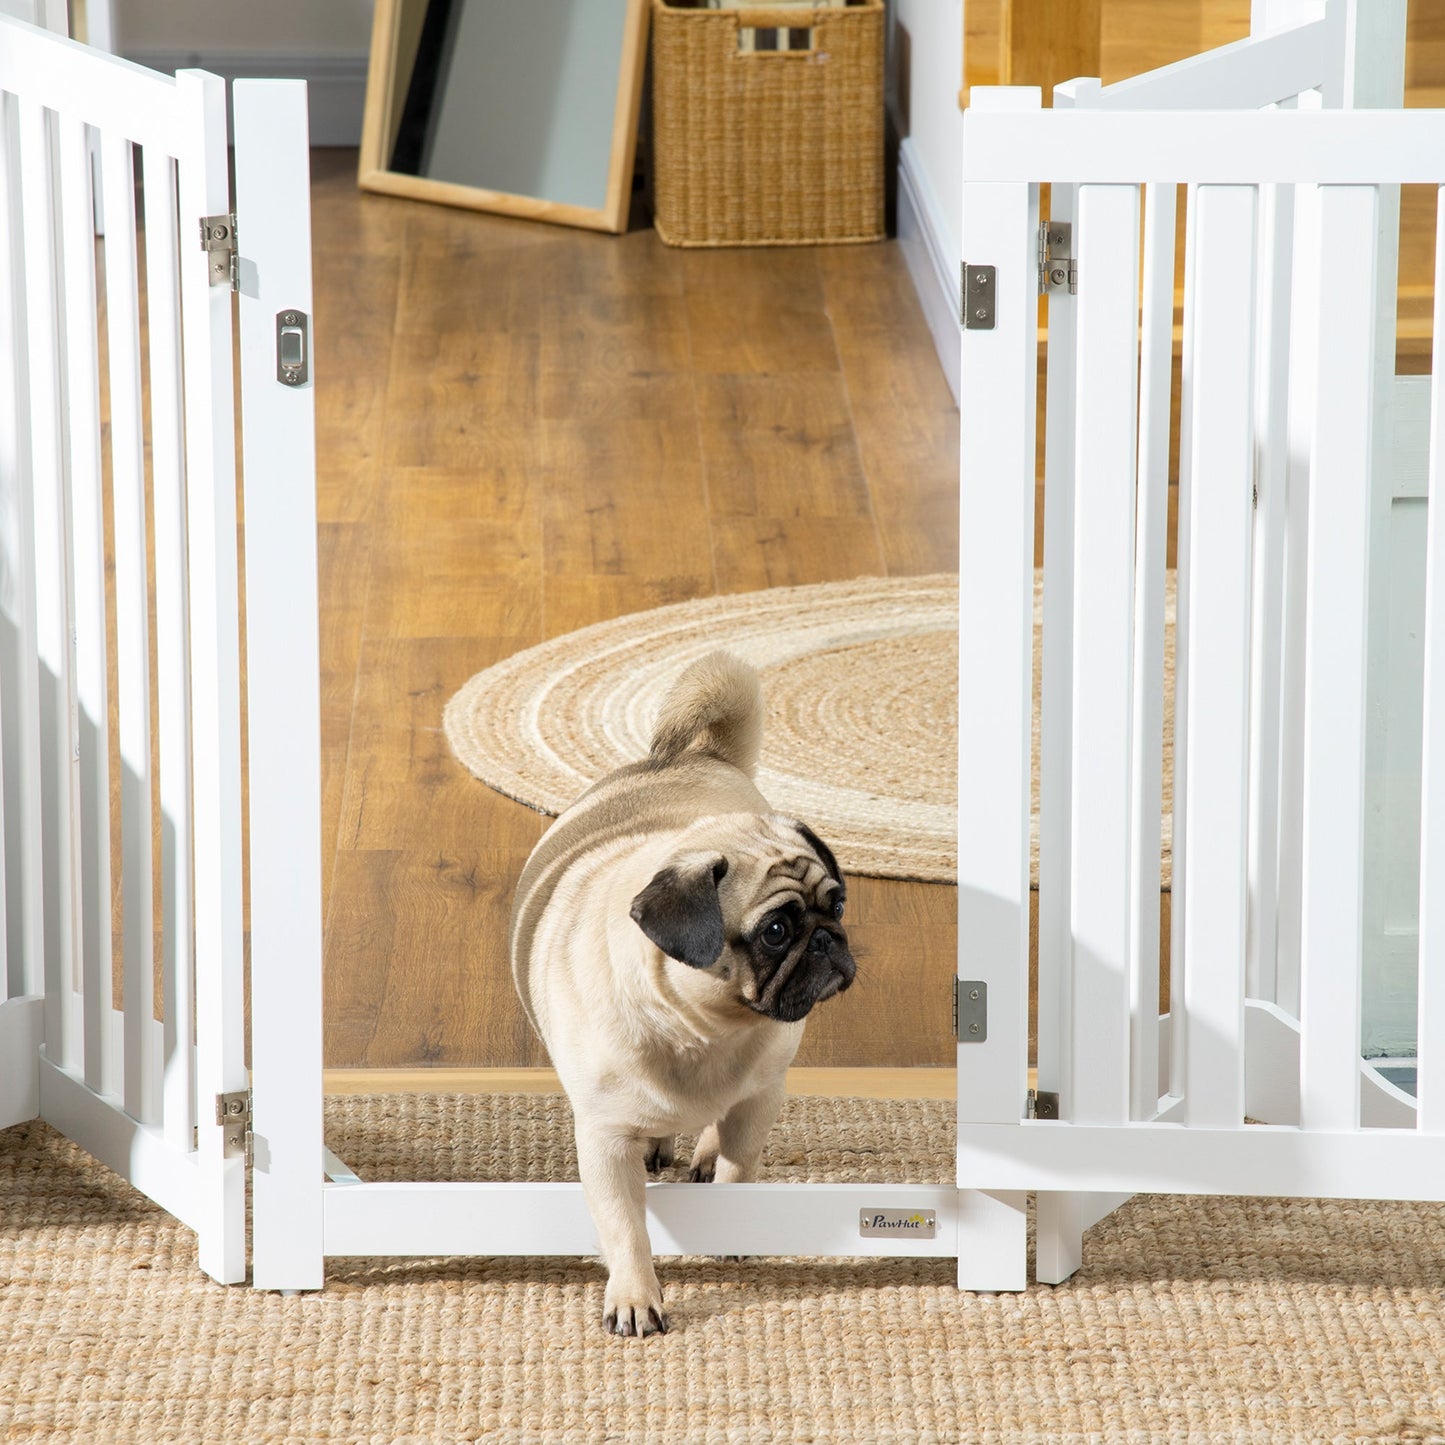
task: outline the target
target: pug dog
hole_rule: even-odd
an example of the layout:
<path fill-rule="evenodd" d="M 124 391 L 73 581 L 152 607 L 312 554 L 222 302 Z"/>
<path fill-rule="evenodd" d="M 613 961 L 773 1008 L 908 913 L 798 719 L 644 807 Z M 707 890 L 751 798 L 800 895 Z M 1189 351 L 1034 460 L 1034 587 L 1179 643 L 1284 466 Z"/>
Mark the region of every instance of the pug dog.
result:
<path fill-rule="evenodd" d="M 573 1108 L 580 1176 L 608 1274 L 602 1322 L 616 1336 L 648 1336 L 669 1328 L 647 1234 L 644 1188 L 647 1174 L 673 1165 L 675 1134 L 700 1134 L 689 1165 L 692 1181 L 751 1181 L 784 1096 L 785 1073 L 799 1046 L 806 1017 L 818 1003 L 850 987 L 856 970 L 842 923 L 847 888 L 832 852 L 806 824 L 774 812 L 753 781 L 761 741 L 762 705 L 758 674 L 734 655 L 718 651 L 686 668 L 662 703 L 648 756 L 603 778 L 556 820 L 528 859 L 514 898 L 510 938 L 513 978 L 528 1018 L 545 1044 Z"/>

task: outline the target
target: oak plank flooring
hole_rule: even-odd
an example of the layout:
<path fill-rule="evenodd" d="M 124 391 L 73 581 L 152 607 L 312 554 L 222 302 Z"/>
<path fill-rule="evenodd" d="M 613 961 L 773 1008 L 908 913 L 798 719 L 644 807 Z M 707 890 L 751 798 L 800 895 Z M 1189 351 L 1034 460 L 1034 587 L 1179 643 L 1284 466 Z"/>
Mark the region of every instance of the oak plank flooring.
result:
<path fill-rule="evenodd" d="M 473 672 L 543 639 L 636 610 L 721 592 L 956 567 L 958 419 L 896 245 L 713 253 L 670 251 L 646 228 L 615 238 L 355 192 L 353 152 L 313 153 L 323 710 L 326 1064 L 339 1069 L 529 1069 L 546 1063 L 515 1002 L 505 944 L 514 880 L 548 820 L 476 783 L 450 756 L 441 729 L 441 708 Z M 875 1069 L 951 1063 L 946 989 L 956 945 L 952 888 L 855 879 L 851 904 L 861 972 L 856 990 L 810 1025 L 801 1064 Z"/>

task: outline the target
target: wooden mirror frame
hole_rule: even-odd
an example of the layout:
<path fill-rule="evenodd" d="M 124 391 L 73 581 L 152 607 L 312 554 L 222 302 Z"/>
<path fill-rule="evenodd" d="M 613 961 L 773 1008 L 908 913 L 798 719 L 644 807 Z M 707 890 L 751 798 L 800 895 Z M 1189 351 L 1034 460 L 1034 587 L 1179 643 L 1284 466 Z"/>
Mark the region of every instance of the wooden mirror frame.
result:
<path fill-rule="evenodd" d="M 622 52 L 604 206 L 598 209 L 402 173 L 388 169 L 405 90 L 396 83 L 404 48 L 414 60 L 421 22 L 403 31 L 409 5 L 425 15 L 425 0 L 376 0 L 357 183 L 364 190 L 530 219 L 618 233 L 627 230 L 649 18 L 649 0 L 628 0 L 623 27 Z"/>

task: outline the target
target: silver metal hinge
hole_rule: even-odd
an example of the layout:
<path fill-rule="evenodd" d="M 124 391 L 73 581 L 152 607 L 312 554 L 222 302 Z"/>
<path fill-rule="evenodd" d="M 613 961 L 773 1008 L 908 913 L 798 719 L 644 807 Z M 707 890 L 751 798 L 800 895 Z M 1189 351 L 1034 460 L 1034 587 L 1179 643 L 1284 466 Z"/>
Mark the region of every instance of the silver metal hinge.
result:
<path fill-rule="evenodd" d="M 1058 1120 L 1060 1107 L 1060 1097 L 1057 1092 L 1041 1091 L 1029 1089 L 1026 1096 L 1025 1117 L 1031 1119 Z"/>
<path fill-rule="evenodd" d="M 252 1158 L 252 1109 L 250 1092 L 244 1090 L 216 1095 L 216 1123 L 224 1129 L 224 1157 L 244 1157 L 249 1165 Z"/>
<path fill-rule="evenodd" d="M 990 330 L 995 328 L 996 300 L 996 267 L 992 265 L 964 263 L 962 269 L 962 297 L 961 320 L 965 330 Z"/>
<path fill-rule="evenodd" d="M 977 1043 L 987 1041 L 987 985 L 983 981 L 954 979 L 953 1025 L 955 1038 L 961 1043 Z"/>
<path fill-rule="evenodd" d="M 1045 221 L 1040 224 L 1038 270 L 1040 294 L 1076 294 L 1078 279 L 1077 262 L 1073 255 L 1071 223 Z"/>
<path fill-rule="evenodd" d="M 238 289 L 239 264 L 236 246 L 236 217 L 234 212 L 202 217 L 200 223 L 202 249 L 208 253 L 210 280 L 211 286 L 228 285 L 233 291 Z"/>

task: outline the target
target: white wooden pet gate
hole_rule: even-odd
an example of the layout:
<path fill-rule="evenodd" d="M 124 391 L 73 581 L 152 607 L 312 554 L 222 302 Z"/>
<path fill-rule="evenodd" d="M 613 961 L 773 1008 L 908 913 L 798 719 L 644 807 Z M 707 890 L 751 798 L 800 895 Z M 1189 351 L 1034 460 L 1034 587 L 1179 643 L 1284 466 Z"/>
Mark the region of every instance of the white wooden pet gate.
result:
<path fill-rule="evenodd" d="M 1371 447 L 1378 185 L 1444 177 L 1440 115 L 1110 114 L 1110 91 L 1068 89 L 1078 113 L 978 109 L 967 118 L 965 255 L 992 269 L 992 326 L 965 334 L 960 974 L 987 989 L 987 1035 L 959 1045 L 961 1185 L 649 1185 L 651 1235 L 657 1252 L 957 1255 L 963 1286 L 1023 1287 L 1024 1191 L 1040 1189 L 1040 1278 L 1062 1278 L 1074 1264 L 1082 1225 L 1128 1192 L 1153 1189 L 1442 1197 L 1445 1171 L 1428 1137 L 1441 1111 L 1445 1002 L 1424 992 L 1420 1109 L 1410 1128 L 1360 1129 L 1358 986 L 1365 491 Z M 324 1150 L 321 1127 L 319 806 L 309 243 L 304 94 L 283 82 L 236 84 L 235 123 L 246 538 L 245 614 L 238 605 L 229 258 L 199 243 L 201 217 L 226 227 L 224 89 L 201 73 L 161 78 L 0 18 L 0 683 L 6 966 L 0 1014 L 0 1125 L 43 1116 L 198 1230 L 203 1266 L 222 1281 L 244 1278 L 244 1160 L 228 1146 L 227 1099 L 244 1117 L 241 725 L 249 748 L 254 1283 L 264 1288 L 319 1288 L 326 1257 L 361 1254 L 589 1254 L 596 1240 L 578 1184 L 363 1183 Z M 1162 612 L 1161 417 L 1166 439 L 1174 184 L 1190 184 L 1181 601 L 1174 1011 L 1162 1029 L 1150 1000 L 1150 803 L 1157 745 Z M 1059 1095 L 1064 1122 L 1025 1121 L 1037 182 L 1071 209 L 1078 292 L 1051 317 L 1040 1086 Z M 1319 22 L 1191 62 L 1210 83 L 1288 64 L 1288 86 L 1228 104 L 1260 105 L 1342 83 L 1343 7 Z M 1278 838 L 1278 886 L 1300 859 L 1300 1035 L 1277 1003 L 1245 892 L 1265 827 Z M 118 854 L 110 848 L 106 607 L 114 613 L 121 793 Z M 86 147 L 98 138 L 107 225 L 102 306 L 97 303 Z M 1277 634 L 1287 680 L 1272 724 L 1249 680 Z M 1270 465 L 1310 480 L 1309 545 L 1301 509 L 1277 517 Z M 113 1007 L 110 894 L 120 878 L 124 1007 Z M 1445 787 L 1425 810 L 1426 869 L 1442 870 Z M 1141 178 L 1146 191 L 1142 394 L 1137 309 Z M 1319 246 L 1318 271 L 1298 272 L 1285 307 L 1280 259 Z M 1273 1092 L 1263 1087 L 1256 1020 L 1277 1034 Z M 1285 780 L 1298 756 L 1303 803 L 1260 779 L 1261 758 Z M 1320 219 L 1291 233 L 1273 222 L 1289 196 Z M 152 933 L 163 939 L 163 1025 L 152 998 Z M 139 253 L 130 175 L 139 152 L 144 220 Z M 868 1238 L 861 1219 L 882 1214 L 901 1226 Z M 104 593 L 106 542 L 115 551 L 114 601 Z M 1277 1124 L 1245 1128 L 1245 1107 Z M 245 631 L 245 713 L 237 638 Z"/>
<path fill-rule="evenodd" d="M 306 92 L 299 82 L 238 82 L 234 88 L 236 185 L 245 238 L 237 251 L 229 184 L 225 83 L 200 71 L 162 77 L 0 13 L 0 788 L 0 937 L 0 1126 L 43 1117 L 197 1230 L 202 1267 L 220 1281 L 245 1279 L 246 1162 L 217 1101 L 245 1110 L 242 871 L 242 720 L 232 313 L 233 284 L 239 295 L 245 472 L 252 943 L 258 954 L 289 953 L 307 974 L 320 968 L 320 905 L 313 420 L 309 378 L 310 246 Z M 320 1139 L 287 1135 L 299 1126 L 267 1095 L 272 1137 L 320 1156 Z M 275 967 L 257 974 L 255 1008 L 285 1010 Z M 257 1178 L 257 1242 L 284 1225 Z M 107 229 L 99 271 L 93 216 L 102 198 Z M 320 1088 L 319 1031 L 302 1054 Z M 112 893 L 120 897 L 121 937 L 112 939 Z M 123 982 L 118 1008 L 112 971 L 119 960 Z"/>
<path fill-rule="evenodd" d="M 1034 91 L 977 92 L 965 120 L 962 420 L 960 973 L 988 1005 L 986 1038 L 960 1048 L 960 1179 L 1013 1200 L 1012 1284 L 1024 1283 L 1024 1193 L 1038 1190 L 1038 1278 L 1058 1282 L 1079 1266 L 1083 1228 L 1137 1191 L 1445 1200 L 1445 959 L 1440 956 L 1445 814 L 1438 749 L 1445 744 L 1445 545 L 1438 506 L 1429 512 L 1422 767 L 1418 1099 L 1397 1090 L 1361 1061 L 1361 975 L 1366 924 L 1367 646 L 1371 609 L 1372 484 L 1390 491 L 1399 407 L 1394 369 L 1394 184 L 1445 184 L 1445 112 L 1312 109 L 1306 88 L 1349 100 L 1350 74 L 1332 66 L 1338 7 L 1274 43 L 1269 67 L 1229 72 L 1222 56 L 1105 91 L 1086 82 L 1063 88 L 1049 112 Z M 1187 187 L 1179 494 L 1170 1013 L 1158 1017 L 1166 518 L 1178 188 Z M 1050 286 L 1041 701 L 1037 1093 L 1027 1090 L 1031 660 L 1034 596 L 1035 385 L 1040 284 Z M 1439 484 L 1445 388 L 1412 378 L 1431 419 L 1429 483 Z M 1051 182 L 1052 213 L 1041 257 L 1038 183 Z M 1248 109 L 1178 110 L 1205 101 Z"/>

